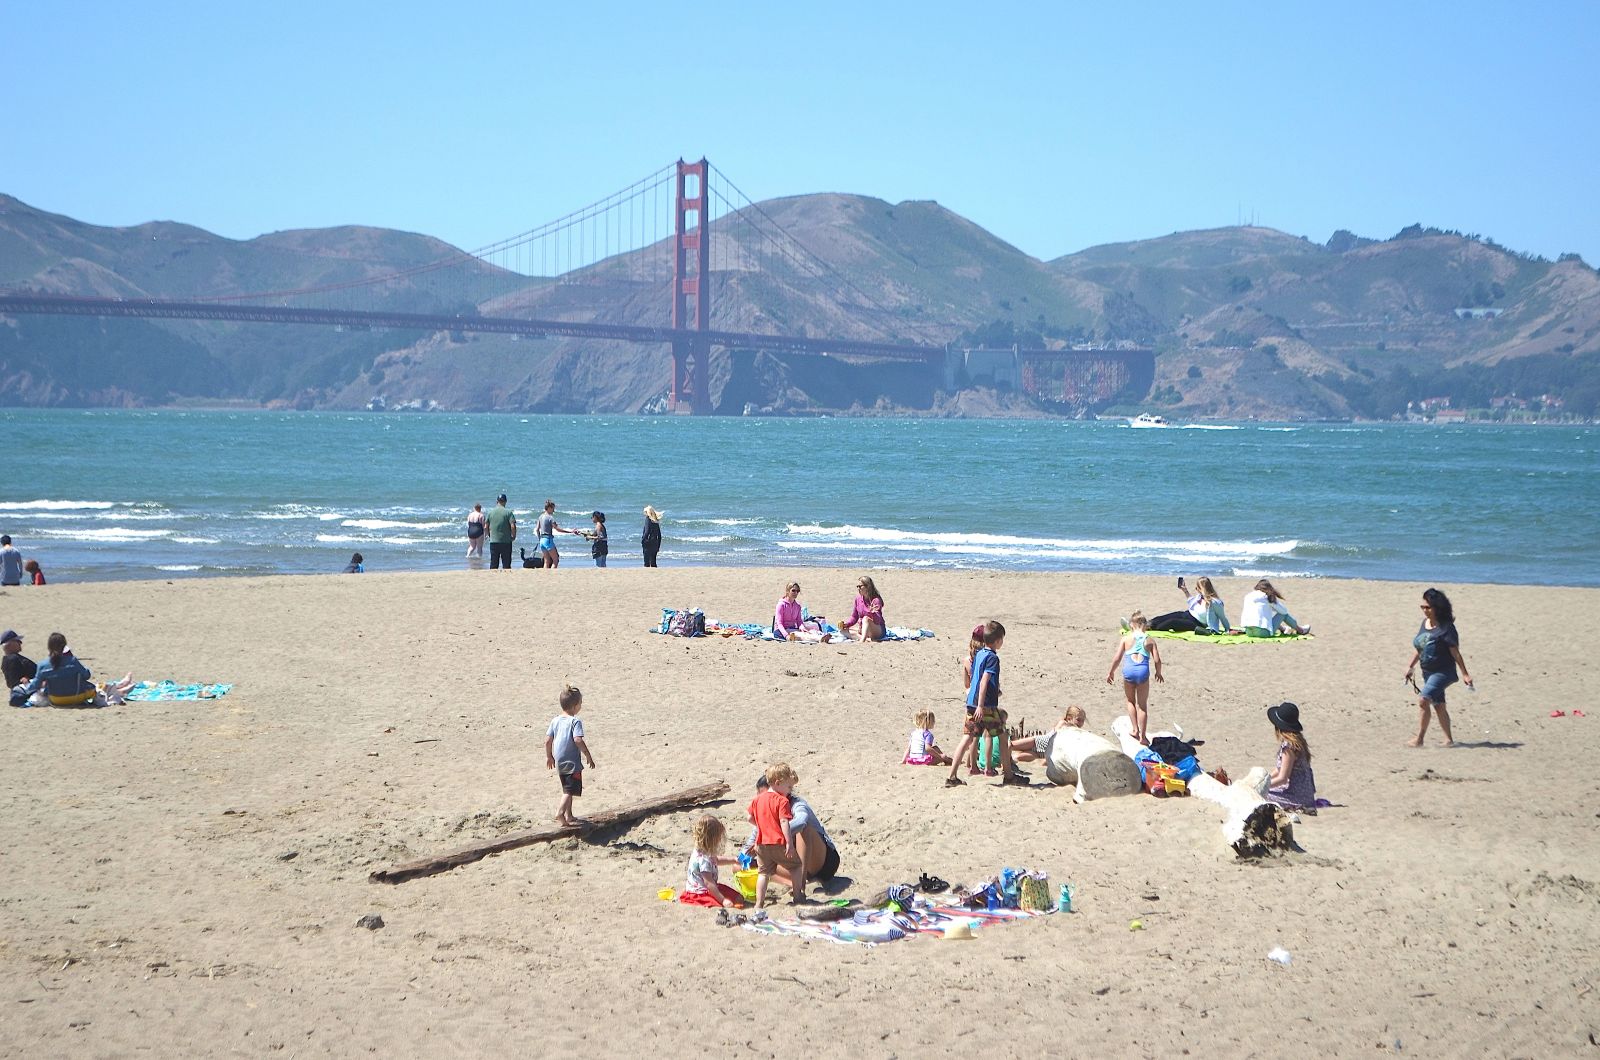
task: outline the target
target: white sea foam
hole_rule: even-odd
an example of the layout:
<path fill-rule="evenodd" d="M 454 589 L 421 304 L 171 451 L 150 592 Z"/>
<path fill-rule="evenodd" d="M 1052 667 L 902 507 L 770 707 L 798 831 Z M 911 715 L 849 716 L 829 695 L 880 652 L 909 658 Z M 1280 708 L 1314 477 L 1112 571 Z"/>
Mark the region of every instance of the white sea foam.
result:
<path fill-rule="evenodd" d="M 1313 578 L 1318 576 L 1308 571 L 1277 571 L 1236 567 L 1232 568 L 1232 576 L 1239 577 L 1276 579 Z"/>
<path fill-rule="evenodd" d="M 732 540 L 732 537 L 727 535 L 686 535 L 676 539 L 684 542 L 705 543 L 713 543 L 726 542 Z"/>
<path fill-rule="evenodd" d="M 846 525 L 835 527 L 789 524 L 785 530 L 793 536 L 834 539 L 832 543 L 876 543 L 884 545 L 905 545 L 936 550 L 941 547 L 1017 547 L 1063 553 L 1082 553 L 1084 558 L 1104 558 L 1108 555 L 1147 554 L 1189 556 L 1227 556 L 1241 558 L 1288 553 L 1298 546 L 1298 540 L 1252 542 L 1248 541 L 1186 541 L 1119 539 L 1076 539 L 1038 538 L 978 533 L 904 531 L 895 529 Z"/>
<path fill-rule="evenodd" d="M 1184 424 L 1179 426 L 1179 429 L 1188 430 L 1219 431 L 1234 431 L 1242 429 L 1236 425 L 1212 424 Z"/>
<path fill-rule="evenodd" d="M 316 519 L 327 521 L 346 518 L 342 513 L 330 512 L 326 509 L 297 504 L 284 504 L 275 506 L 265 511 L 251 511 L 244 513 L 246 518 L 274 521 L 305 519 Z"/>
<path fill-rule="evenodd" d="M 326 544 L 383 544 L 399 546 L 411 545 L 434 544 L 431 539 L 397 536 L 383 536 L 376 534 L 355 535 L 351 534 L 330 534 L 324 533 L 315 535 L 315 542 Z"/>
<path fill-rule="evenodd" d="M 173 538 L 174 543 L 187 544 L 221 544 L 220 539 L 205 537 L 182 536 Z"/>
<path fill-rule="evenodd" d="M 171 565 L 156 565 L 157 570 L 172 572 L 183 572 L 200 570 L 202 565 L 176 564 Z"/>
<path fill-rule="evenodd" d="M 355 529 L 381 530 L 390 529 L 416 529 L 420 530 L 444 528 L 454 526 L 454 521 L 413 522 L 398 520 L 376 519 L 346 519 L 340 525 L 344 527 Z"/>
<path fill-rule="evenodd" d="M 0 506 L 0 517 L 24 519 L 31 523 L 92 520 L 107 521 L 160 521 L 180 518 L 177 514 L 164 509 L 150 512 L 117 508 L 96 510 L 70 511 L 12 511 Z"/>
<path fill-rule="evenodd" d="M 1297 427 L 1259 427 L 1258 430 L 1265 432 L 1287 433 L 1296 432 L 1301 429 Z"/>
<path fill-rule="evenodd" d="M 59 500 L 40 499 L 26 502 L 0 502 L 0 512 L 23 511 L 56 511 L 101 510 L 117 507 L 119 502 Z"/>
<path fill-rule="evenodd" d="M 122 527 L 110 527 L 108 528 L 79 528 L 43 530 L 38 533 L 43 537 L 69 539 L 90 542 L 114 543 L 137 542 L 169 537 L 174 533 L 170 529 L 148 530 L 134 529 Z"/>

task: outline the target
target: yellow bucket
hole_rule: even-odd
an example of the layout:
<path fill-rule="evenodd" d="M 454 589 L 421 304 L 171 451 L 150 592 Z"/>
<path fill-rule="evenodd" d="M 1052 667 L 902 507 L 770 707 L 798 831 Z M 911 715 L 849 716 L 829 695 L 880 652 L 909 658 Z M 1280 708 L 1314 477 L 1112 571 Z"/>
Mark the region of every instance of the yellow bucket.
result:
<path fill-rule="evenodd" d="M 737 888 L 747 901 L 752 901 L 756 900 L 757 890 L 758 869 L 747 869 L 734 872 L 733 877 Z"/>

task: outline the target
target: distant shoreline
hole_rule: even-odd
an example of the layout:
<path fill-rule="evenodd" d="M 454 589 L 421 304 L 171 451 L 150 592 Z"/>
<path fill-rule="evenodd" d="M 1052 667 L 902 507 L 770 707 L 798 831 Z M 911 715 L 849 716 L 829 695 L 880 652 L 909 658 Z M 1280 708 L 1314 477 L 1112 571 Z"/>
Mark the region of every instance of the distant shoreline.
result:
<path fill-rule="evenodd" d="M 722 421 L 742 419 L 807 420 L 821 419 L 1019 421 L 1032 420 L 1124 422 L 1136 414 L 1097 414 L 1087 417 L 1075 417 L 1042 410 L 982 416 L 953 415 L 930 410 L 825 409 L 754 413 L 741 416 L 682 416 L 620 411 L 535 412 L 510 409 L 387 409 L 329 407 L 298 409 L 275 403 L 220 401 L 153 405 L 59 406 L 12 405 L 3 412 L 30 412 L 141 413 L 174 411 L 189 412 L 366 415 L 377 417 L 458 415 L 578 417 L 622 417 L 643 419 Z M 1588 427 L 1600 425 L 1600 420 L 1566 419 L 1503 420 L 1471 419 L 1456 421 L 1342 418 L 1276 418 L 1184 416 L 1170 409 L 1140 408 L 1141 412 L 1181 417 L 1168 427 L 1180 427 L 1185 424 L 1312 425 L 1551 427 Z"/>

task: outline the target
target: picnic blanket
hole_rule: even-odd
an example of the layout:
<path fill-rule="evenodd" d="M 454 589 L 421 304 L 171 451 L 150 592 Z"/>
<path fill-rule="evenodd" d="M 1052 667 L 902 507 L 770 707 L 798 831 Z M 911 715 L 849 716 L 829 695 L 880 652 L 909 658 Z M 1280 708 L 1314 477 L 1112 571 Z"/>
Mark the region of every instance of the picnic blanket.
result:
<path fill-rule="evenodd" d="M 727 622 L 707 618 L 704 636 L 741 637 L 747 640 L 761 640 L 771 642 L 787 642 L 773 634 L 770 623 L 751 623 Z M 915 641 L 934 639 L 935 633 L 930 629 L 906 627 L 890 627 L 885 630 L 884 641 Z M 821 632 L 830 634 L 835 638 L 831 643 L 840 644 L 847 643 L 838 627 L 831 623 L 823 622 Z M 667 632 L 658 626 L 649 631 L 656 633 Z"/>
<path fill-rule="evenodd" d="M 1152 638 L 1219 644 L 1258 644 L 1291 642 L 1311 639 L 1311 634 L 1282 634 L 1270 637 L 1252 637 L 1245 635 L 1213 634 L 1208 635 L 1190 631 L 1162 631 L 1151 630 L 1146 633 Z"/>
<path fill-rule="evenodd" d="M 208 684 L 200 683 L 180 685 L 169 679 L 154 683 L 142 681 L 137 684 L 126 694 L 125 699 L 132 702 L 179 701 L 219 698 L 229 692 L 234 685 L 217 683 Z"/>
<path fill-rule="evenodd" d="M 859 910 L 853 919 L 826 923 L 769 920 L 744 924 L 745 930 L 760 934 L 797 937 L 843 944 L 875 945 L 923 934 L 940 935 L 946 926 L 964 922 L 977 931 L 985 927 L 1045 915 L 1054 910 L 1030 911 L 1014 909 L 986 910 L 919 902 L 911 908 L 896 912 L 889 908 Z"/>

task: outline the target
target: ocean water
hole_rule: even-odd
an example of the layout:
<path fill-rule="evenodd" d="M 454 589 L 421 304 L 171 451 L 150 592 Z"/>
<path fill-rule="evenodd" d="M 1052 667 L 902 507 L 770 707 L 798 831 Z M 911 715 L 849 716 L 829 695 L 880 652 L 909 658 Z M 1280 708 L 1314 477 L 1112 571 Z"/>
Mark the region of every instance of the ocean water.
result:
<path fill-rule="evenodd" d="M 1399 425 L 1199 425 L 1137 430 L 1115 422 L 718 418 L 198 411 L 6 410 L 0 413 L 0 527 L 56 581 L 336 572 L 358 550 L 371 571 L 463 568 L 465 513 L 505 490 L 531 544 L 531 518 L 547 497 L 556 500 L 561 524 L 587 528 L 592 508 L 608 513 L 613 565 L 639 565 L 640 509 L 648 502 L 665 511 L 662 565 L 818 565 L 1136 572 L 1241 577 L 1356 577 L 1436 583 L 1491 582 L 1600 586 L 1600 428 Z M 586 542 L 562 537 L 567 562 L 589 566 Z"/>

